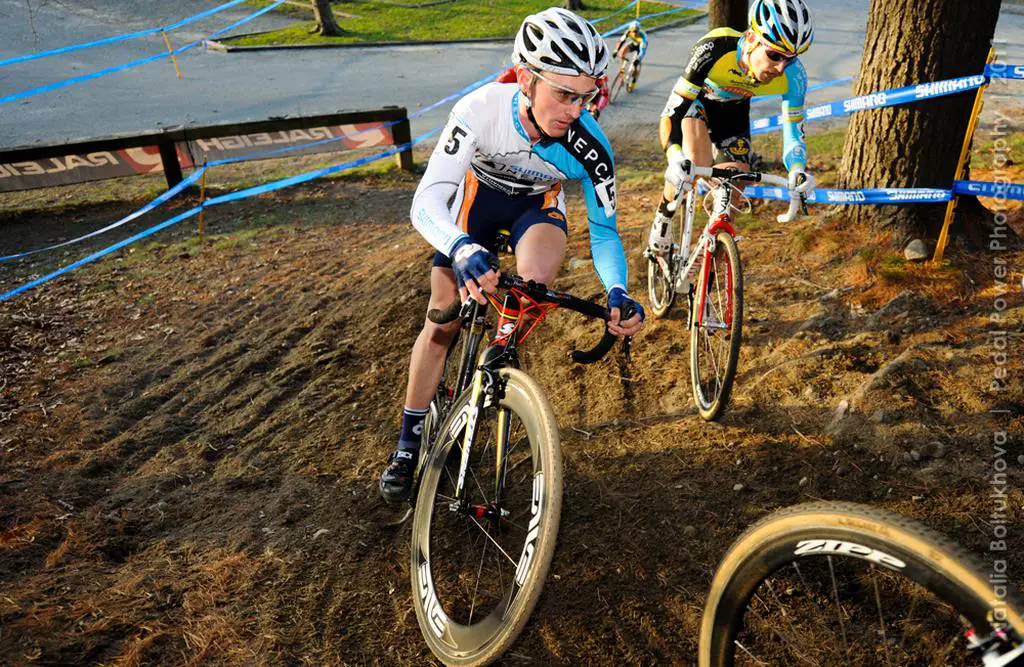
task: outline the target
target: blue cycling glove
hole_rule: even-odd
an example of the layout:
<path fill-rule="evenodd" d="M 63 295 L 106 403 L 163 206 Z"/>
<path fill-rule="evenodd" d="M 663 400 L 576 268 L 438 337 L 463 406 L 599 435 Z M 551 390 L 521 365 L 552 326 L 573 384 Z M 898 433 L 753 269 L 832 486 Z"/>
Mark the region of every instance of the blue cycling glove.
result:
<path fill-rule="evenodd" d="M 482 246 L 476 243 L 468 236 L 462 236 L 452 248 L 451 258 L 458 283 L 461 286 L 471 280 L 475 281 L 494 268 L 492 264 L 495 260 L 494 255 Z"/>
<path fill-rule="evenodd" d="M 645 318 L 645 313 L 643 307 L 637 302 L 630 298 L 624 289 L 616 286 L 611 289 L 608 294 L 608 306 L 609 310 L 616 308 L 620 309 L 620 317 L 622 321 L 630 318 L 621 316 L 623 310 L 627 303 L 633 305 L 640 316 L 642 322 Z"/>

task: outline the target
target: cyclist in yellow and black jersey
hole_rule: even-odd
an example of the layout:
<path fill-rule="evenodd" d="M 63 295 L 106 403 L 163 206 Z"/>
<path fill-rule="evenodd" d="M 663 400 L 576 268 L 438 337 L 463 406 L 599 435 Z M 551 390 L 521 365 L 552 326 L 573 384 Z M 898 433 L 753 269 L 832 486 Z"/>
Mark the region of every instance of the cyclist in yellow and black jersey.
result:
<path fill-rule="evenodd" d="M 706 167 L 715 164 L 747 169 L 751 149 L 749 123 L 750 99 L 759 96 L 781 94 L 784 123 L 784 164 L 789 172 L 791 188 L 804 192 L 812 190 L 815 182 L 806 172 L 806 150 L 803 134 L 804 104 L 807 76 L 797 56 L 807 50 L 813 39 L 813 21 L 804 0 L 755 0 L 750 9 L 750 28 L 743 33 L 729 28 L 719 28 L 708 33 L 693 46 L 686 69 L 675 85 L 660 120 L 659 134 L 668 162 L 663 200 L 651 229 L 650 246 L 653 252 L 666 252 L 670 245 L 667 205 L 681 188 L 688 187 L 693 175 L 689 173 L 689 164 Z M 729 213 L 727 191 L 723 188 L 723 197 L 716 198 L 715 216 Z"/>
<path fill-rule="evenodd" d="M 618 59 L 625 61 L 633 51 L 637 53 L 637 58 L 634 66 L 635 70 L 628 90 L 633 91 L 638 80 L 642 62 L 647 50 L 648 44 L 647 34 L 643 31 L 639 20 L 633 20 L 628 26 L 615 47 L 615 54 Z"/>

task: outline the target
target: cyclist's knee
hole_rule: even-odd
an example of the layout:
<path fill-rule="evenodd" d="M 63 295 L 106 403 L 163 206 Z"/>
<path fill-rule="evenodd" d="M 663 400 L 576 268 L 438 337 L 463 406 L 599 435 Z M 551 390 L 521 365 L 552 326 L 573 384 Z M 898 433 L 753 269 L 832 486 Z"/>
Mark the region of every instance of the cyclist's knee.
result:
<path fill-rule="evenodd" d="M 444 324 L 437 324 L 426 319 L 423 330 L 425 333 L 427 342 L 431 345 L 446 348 L 448 347 L 454 338 L 460 326 L 460 320 L 456 319 L 455 321 Z"/>

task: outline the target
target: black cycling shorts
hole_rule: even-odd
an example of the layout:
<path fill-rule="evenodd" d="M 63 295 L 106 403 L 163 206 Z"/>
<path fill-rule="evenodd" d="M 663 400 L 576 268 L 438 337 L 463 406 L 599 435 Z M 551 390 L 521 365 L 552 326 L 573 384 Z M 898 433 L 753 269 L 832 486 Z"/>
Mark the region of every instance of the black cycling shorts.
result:
<path fill-rule="evenodd" d="M 470 170 L 456 195 L 451 208 L 452 215 L 460 229 L 468 233 L 471 239 L 493 253 L 498 253 L 499 230 L 504 229 L 510 233 L 509 241 L 513 254 L 518 242 L 529 228 L 536 224 L 553 224 L 567 234 L 567 225 L 560 183 L 548 192 L 535 195 L 509 195 L 492 189 L 479 180 Z M 452 263 L 449 257 L 436 251 L 432 266 L 450 268 Z"/>
<path fill-rule="evenodd" d="M 732 102 L 720 102 L 698 98 L 691 105 L 684 117 L 702 120 L 707 125 L 712 143 L 716 151 L 715 158 L 717 162 L 732 161 L 749 163 L 751 150 L 750 119 L 750 99 Z"/>

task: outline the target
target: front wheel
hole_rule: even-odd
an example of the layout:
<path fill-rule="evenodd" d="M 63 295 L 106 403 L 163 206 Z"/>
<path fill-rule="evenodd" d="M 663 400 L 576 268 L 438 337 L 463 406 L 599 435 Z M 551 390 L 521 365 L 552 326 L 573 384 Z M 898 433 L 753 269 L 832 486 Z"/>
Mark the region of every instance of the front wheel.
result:
<path fill-rule="evenodd" d="M 411 575 L 415 611 L 423 635 L 432 653 L 447 665 L 484 665 L 496 659 L 517 639 L 540 596 L 554 553 L 562 500 L 562 468 L 556 419 L 541 389 L 526 374 L 514 369 L 500 369 L 499 401 L 486 396 L 479 411 L 471 402 L 472 391 L 463 392 L 440 427 L 423 472 L 413 519 L 411 550 Z M 464 499 L 456 498 L 455 487 L 460 476 L 463 437 L 469 423 L 476 422 L 476 434 L 463 476 Z"/>
<path fill-rule="evenodd" d="M 624 80 L 624 74 L 622 69 L 620 69 L 615 78 L 610 89 L 609 98 L 609 103 L 613 103 L 617 98 L 622 89 Z"/>
<path fill-rule="evenodd" d="M 1021 650 L 1024 629 L 1020 604 L 1007 581 L 990 567 L 982 570 L 971 555 L 948 539 L 906 517 L 853 503 L 815 502 L 784 509 L 757 522 L 734 543 L 720 565 L 713 580 L 700 629 L 699 667 L 729 667 L 741 665 L 978 665 L 1022 664 L 1009 655 Z"/>
<path fill-rule="evenodd" d="M 647 251 L 647 273 L 648 295 L 652 313 L 657 317 L 664 317 L 671 307 L 675 298 L 676 293 L 671 265 L 672 261 L 671 255 L 663 256 Z"/>
<path fill-rule="evenodd" d="M 727 405 L 735 376 L 742 336 L 743 290 L 742 266 L 734 238 L 723 230 L 714 236 L 714 251 L 703 258 L 710 264 L 701 271 L 693 299 L 691 318 L 691 381 L 695 402 L 702 418 L 709 421 L 716 419 Z M 703 296 L 703 310 L 699 306 Z M 705 252 L 702 246 L 697 251 Z"/>

